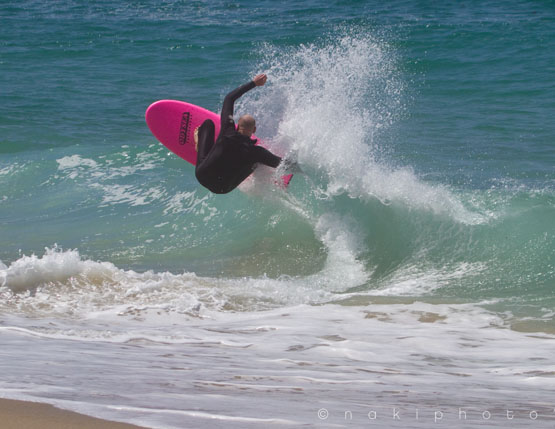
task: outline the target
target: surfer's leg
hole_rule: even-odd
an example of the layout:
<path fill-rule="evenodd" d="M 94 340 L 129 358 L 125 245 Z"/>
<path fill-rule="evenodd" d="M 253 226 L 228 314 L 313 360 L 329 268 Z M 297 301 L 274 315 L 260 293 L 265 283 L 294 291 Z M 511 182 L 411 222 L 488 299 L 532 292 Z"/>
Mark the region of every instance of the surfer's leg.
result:
<path fill-rule="evenodd" d="M 196 163 L 197 167 L 200 165 L 209 153 L 213 146 L 215 142 L 215 126 L 212 120 L 206 119 L 198 129 L 197 161 Z"/>

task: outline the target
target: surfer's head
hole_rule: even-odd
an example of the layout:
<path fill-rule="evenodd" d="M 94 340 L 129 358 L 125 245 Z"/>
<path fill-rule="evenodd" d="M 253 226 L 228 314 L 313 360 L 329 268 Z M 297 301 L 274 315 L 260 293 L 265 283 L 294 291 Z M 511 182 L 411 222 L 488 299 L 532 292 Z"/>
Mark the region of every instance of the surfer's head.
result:
<path fill-rule="evenodd" d="M 247 114 L 240 117 L 238 122 L 237 129 L 238 132 L 248 137 L 252 137 L 251 136 L 256 130 L 256 125 L 254 117 L 250 115 Z"/>

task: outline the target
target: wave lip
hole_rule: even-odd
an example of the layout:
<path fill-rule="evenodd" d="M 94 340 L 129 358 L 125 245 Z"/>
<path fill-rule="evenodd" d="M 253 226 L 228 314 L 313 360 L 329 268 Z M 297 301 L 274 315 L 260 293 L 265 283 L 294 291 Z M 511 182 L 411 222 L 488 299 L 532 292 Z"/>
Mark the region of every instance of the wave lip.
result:
<path fill-rule="evenodd" d="M 293 152 L 304 170 L 317 177 L 318 194 L 330 198 L 346 193 L 351 198 L 365 201 L 377 199 L 384 204 L 399 204 L 411 209 L 423 210 L 450 217 L 463 224 L 478 224 L 488 222 L 488 216 L 467 208 L 453 192 L 441 184 L 430 184 L 421 180 L 410 167 L 399 167 L 387 159 L 386 134 L 406 111 L 405 92 L 406 84 L 399 67 L 396 51 L 383 39 L 357 29 L 340 29 L 319 42 L 287 48 L 264 45 L 266 72 L 270 77 L 268 85 L 263 94 L 247 94 L 243 103 L 256 111 L 261 123 L 276 124 L 269 132 L 269 139 L 282 150 Z"/>
<path fill-rule="evenodd" d="M 254 311 L 291 305 L 327 302 L 335 296 L 336 291 L 359 285 L 369 279 L 364 266 L 358 259 L 357 237 L 354 231 L 342 231 L 342 221 L 332 217 L 322 218 L 317 227 L 325 245 L 331 249 L 323 269 L 314 275 L 294 277 L 284 275 L 274 279 L 263 276 L 256 277 L 226 278 L 201 277 L 189 272 L 178 274 L 148 271 L 142 273 L 120 269 L 110 262 L 98 262 L 82 258 L 77 250 L 63 250 L 57 247 L 46 248 L 43 256 L 22 256 L 7 266 L 0 262 L 0 292 L 5 298 L 1 306 L 7 310 L 45 316 L 57 315 L 88 317 L 99 312 L 107 312 L 113 314 L 133 314 L 137 312 L 161 311 L 166 314 L 175 313 L 198 315 L 201 308 L 222 311 Z"/>
<path fill-rule="evenodd" d="M 63 252 L 56 247 L 45 249 L 45 254 L 40 258 L 35 255 L 27 256 L 23 256 L 19 259 L 15 261 L 8 267 L 0 262 L 0 286 L 6 287 L 15 292 L 31 291 L 42 284 L 53 282 L 64 282 L 72 277 L 82 273 L 85 269 L 87 264 L 81 260 L 79 253 L 75 250 L 71 250 Z"/>

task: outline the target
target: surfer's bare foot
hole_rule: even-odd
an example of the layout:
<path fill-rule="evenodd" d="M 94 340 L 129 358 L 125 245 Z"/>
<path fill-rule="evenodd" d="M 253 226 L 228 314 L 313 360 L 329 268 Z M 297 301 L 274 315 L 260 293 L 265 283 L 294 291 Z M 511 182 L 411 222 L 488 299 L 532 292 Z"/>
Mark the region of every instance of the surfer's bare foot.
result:
<path fill-rule="evenodd" d="M 198 151 L 198 131 L 199 127 L 196 127 L 194 131 L 194 135 L 195 149 L 197 153 Z"/>

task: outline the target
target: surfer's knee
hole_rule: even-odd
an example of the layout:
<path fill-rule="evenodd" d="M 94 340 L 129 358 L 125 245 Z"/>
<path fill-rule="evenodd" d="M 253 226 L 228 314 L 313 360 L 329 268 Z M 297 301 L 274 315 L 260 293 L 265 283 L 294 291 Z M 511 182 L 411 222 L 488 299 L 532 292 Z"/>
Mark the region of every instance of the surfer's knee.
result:
<path fill-rule="evenodd" d="M 209 119 L 207 119 L 200 125 L 199 130 L 205 131 L 209 130 L 213 130 L 215 129 L 215 125 L 213 121 Z"/>

